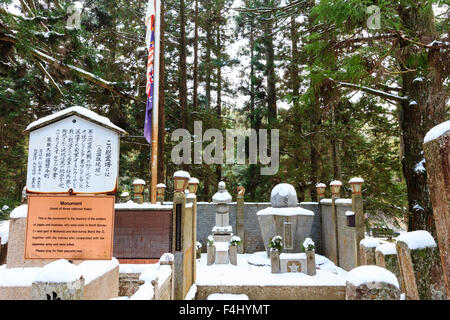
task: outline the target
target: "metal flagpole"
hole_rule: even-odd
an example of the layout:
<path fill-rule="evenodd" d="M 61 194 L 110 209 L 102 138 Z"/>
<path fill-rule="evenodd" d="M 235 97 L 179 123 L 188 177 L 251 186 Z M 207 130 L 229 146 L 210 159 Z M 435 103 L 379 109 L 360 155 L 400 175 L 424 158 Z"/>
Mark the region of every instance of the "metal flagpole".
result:
<path fill-rule="evenodd" d="M 158 131 L 159 101 L 159 82 L 160 60 L 160 0 L 155 0 L 155 39 L 154 62 L 154 87 L 153 98 L 152 121 L 152 139 L 151 176 L 151 203 L 156 205 L 156 187 L 157 183 L 158 147 Z"/>

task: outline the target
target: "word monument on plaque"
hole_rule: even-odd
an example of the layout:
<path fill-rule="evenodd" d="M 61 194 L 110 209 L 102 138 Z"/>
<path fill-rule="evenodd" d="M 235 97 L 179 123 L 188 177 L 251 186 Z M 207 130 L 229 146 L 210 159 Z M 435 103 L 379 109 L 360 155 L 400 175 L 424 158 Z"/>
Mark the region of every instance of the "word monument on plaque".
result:
<path fill-rule="evenodd" d="M 111 259 L 113 234 L 115 194 L 117 190 L 119 166 L 120 137 L 128 134 L 124 130 L 116 126 L 108 119 L 82 107 L 71 107 L 31 123 L 24 132 L 29 134 L 29 149 L 27 179 L 27 192 L 30 196 L 28 207 L 25 253 L 25 259 L 53 259 L 62 258 L 70 260 Z"/>

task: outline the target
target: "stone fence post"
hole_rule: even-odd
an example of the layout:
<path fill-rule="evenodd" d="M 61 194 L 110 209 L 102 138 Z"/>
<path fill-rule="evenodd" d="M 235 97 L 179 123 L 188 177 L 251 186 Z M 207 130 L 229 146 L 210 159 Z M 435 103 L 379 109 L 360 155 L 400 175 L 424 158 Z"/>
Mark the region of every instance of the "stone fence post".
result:
<path fill-rule="evenodd" d="M 415 231 L 403 234 L 398 237 L 396 247 L 407 301 L 408 300 L 441 300 L 446 298 L 445 289 L 442 270 L 440 261 L 439 250 L 431 234 L 426 231 Z"/>
<path fill-rule="evenodd" d="M 237 251 L 239 254 L 243 254 L 245 251 L 245 231 L 244 226 L 245 222 L 244 203 L 245 188 L 241 186 L 239 188 L 238 186 L 237 205 L 236 226 L 236 230 L 237 236 L 241 239 L 242 243 L 238 246 Z"/>
<path fill-rule="evenodd" d="M 437 237 L 442 265 L 447 297 L 450 297 L 450 120 L 430 130 L 431 131 L 426 135 L 424 146 L 423 145 L 426 162 L 427 177 L 433 209 L 433 214 L 435 222 Z"/>
<path fill-rule="evenodd" d="M 346 289 L 346 300 L 400 300 L 400 289 L 398 281 L 394 274 L 386 269 L 376 266 L 361 266 L 352 270 L 347 274 Z"/>

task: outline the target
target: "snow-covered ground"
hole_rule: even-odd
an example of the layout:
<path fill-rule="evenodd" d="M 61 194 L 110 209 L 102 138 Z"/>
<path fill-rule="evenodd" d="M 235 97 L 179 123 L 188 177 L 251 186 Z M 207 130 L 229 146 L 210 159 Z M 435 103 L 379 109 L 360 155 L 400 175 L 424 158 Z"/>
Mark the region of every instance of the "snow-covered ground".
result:
<path fill-rule="evenodd" d="M 9 234 L 9 220 L 7 221 L 0 221 L 0 233 L 1 243 L 2 245 L 7 243 L 8 242 Z"/>
<path fill-rule="evenodd" d="M 196 284 L 203 286 L 216 286 L 221 285 L 225 286 L 242 285 L 271 286 L 275 285 L 316 286 L 345 286 L 347 273 L 348 272 L 336 266 L 328 259 L 320 255 L 316 255 L 317 275 L 311 276 L 301 273 L 289 273 L 271 274 L 270 259 L 267 258 L 265 252 L 252 254 L 238 254 L 238 262 L 237 266 L 231 265 L 217 265 L 207 266 L 206 259 L 206 254 L 202 254 L 202 258 L 197 260 L 197 277 Z M 249 259 L 252 264 L 248 263 Z"/>

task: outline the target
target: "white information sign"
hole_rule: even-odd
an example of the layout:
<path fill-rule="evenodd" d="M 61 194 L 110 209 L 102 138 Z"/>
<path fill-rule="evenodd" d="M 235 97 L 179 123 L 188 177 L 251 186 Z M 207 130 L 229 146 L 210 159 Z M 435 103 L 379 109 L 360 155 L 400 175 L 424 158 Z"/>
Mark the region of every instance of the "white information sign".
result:
<path fill-rule="evenodd" d="M 108 193 L 116 190 L 119 166 L 119 134 L 112 130 L 87 120 L 76 115 L 72 115 L 30 132 L 28 168 L 27 177 L 27 191 L 34 193 L 67 193 L 71 189 L 76 193 Z"/>

